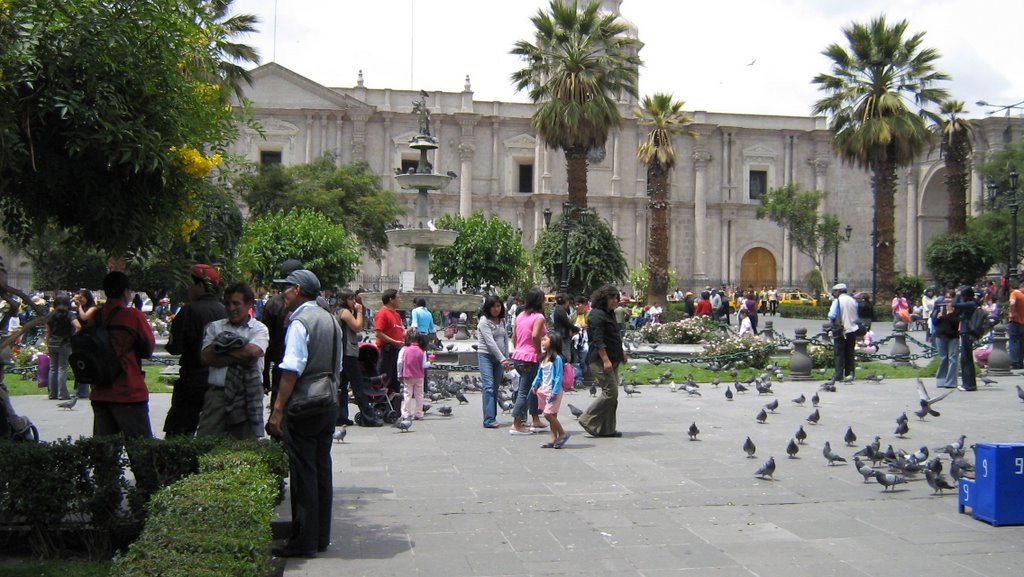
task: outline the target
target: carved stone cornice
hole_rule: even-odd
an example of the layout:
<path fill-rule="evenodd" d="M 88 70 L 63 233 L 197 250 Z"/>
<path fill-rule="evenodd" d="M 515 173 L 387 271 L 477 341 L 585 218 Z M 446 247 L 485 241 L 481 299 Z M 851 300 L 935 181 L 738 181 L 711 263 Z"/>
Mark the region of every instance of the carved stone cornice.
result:
<path fill-rule="evenodd" d="M 829 160 L 827 158 L 818 156 L 808 159 L 808 164 L 812 166 L 815 172 L 815 176 L 821 177 L 826 175 L 829 164 Z"/>

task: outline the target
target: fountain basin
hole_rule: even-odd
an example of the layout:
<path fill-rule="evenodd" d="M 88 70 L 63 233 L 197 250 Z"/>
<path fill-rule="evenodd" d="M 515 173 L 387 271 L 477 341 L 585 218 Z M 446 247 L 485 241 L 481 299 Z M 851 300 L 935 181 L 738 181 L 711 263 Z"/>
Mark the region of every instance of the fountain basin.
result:
<path fill-rule="evenodd" d="M 447 186 L 453 178 L 446 175 L 426 173 L 413 173 L 411 174 L 403 174 L 394 176 L 401 188 L 418 190 L 422 189 L 431 190 L 439 190 Z"/>
<path fill-rule="evenodd" d="M 453 245 L 458 235 L 458 231 L 446 230 L 431 230 L 423 228 L 410 228 L 406 229 L 397 229 L 386 231 L 386 235 L 391 245 L 403 247 L 422 248 L 447 247 Z"/>
<path fill-rule="evenodd" d="M 478 295 L 464 294 L 435 293 L 420 291 L 407 291 L 401 293 L 401 310 L 410 310 L 415 307 L 414 301 L 418 296 L 426 299 L 429 311 L 456 311 L 477 314 L 484 298 Z M 364 304 L 375 309 L 381 309 L 381 292 L 363 292 L 362 296 Z M 471 317 L 473 322 L 475 323 L 475 317 Z M 439 331 L 444 327 L 438 327 Z"/>

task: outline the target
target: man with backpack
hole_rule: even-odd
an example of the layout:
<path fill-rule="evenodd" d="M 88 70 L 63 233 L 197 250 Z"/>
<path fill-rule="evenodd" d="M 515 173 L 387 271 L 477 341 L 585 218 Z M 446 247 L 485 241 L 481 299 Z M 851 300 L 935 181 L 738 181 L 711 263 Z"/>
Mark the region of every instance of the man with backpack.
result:
<path fill-rule="evenodd" d="M 855 373 L 855 356 L 856 334 L 858 330 L 858 312 L 857 303 L 853 297 L 848 294 L 848 286 L 844 283 L 838 283 L 832 287 L 832 292 L 835 297 L 827 317 L 832 324 L 835 365 L 832 381 L 838 381 L 848 378 L 852 379 Z"/>
<path fill-rule="evenodd" d="M 977 391 L 977 386 L 973 352 L 974 342 L 982 337 L 986 329 L 987 314 L 978 306 L 973 287 L 965 286 L 960 291 L 958 299 L 954 300 L 953 307 L 960 320 L 959 330 L 960 336 L 960 361 L 961 383 L 958 389 L 962 391 Z"/>
<path fill-rule="evenodd" d="M 109 346 L 120 360 L 120 374 L 110 383 L 92 382 L 90 396 L 94 417 L 93 436 L 122 434 L 126 437 L 153 437 L 149 414 L 149 395 L 140 361 L 151 356 L 155 347 L 155 336 L 143 312 L 128 306 L 131 296 L 129 278 L 123 272 L 115 271 L 107 274 L 102 283 L 107 300 L 100 310 L 87 321 L 82 332 L 87 336 L 94 333 L 96 328 L 104 327 L 109 337 Z"/>

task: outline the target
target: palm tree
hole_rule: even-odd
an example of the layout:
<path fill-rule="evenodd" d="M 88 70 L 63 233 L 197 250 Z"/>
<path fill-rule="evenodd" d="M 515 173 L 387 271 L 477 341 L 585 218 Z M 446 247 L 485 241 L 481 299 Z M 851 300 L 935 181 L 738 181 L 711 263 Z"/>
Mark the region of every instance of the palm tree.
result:
<path fill-rule="evenodd" d="M 545 141 L 547 146 L 563 150 L 566 157 L 569 201 L 575 208 L 587 207 L 587 156 L 591 149 L 603 146 L 611 129 L 621 125 L 622 119 L 615 96 L 625 93 L 636 97 L 638 68 L 641 62 L 637 54 L 641 45 L 637 39 L 627 35 L 628 27 L 617 20 L 614 14 L 599 13 L 600 2 L 592 2 L 580 10 L 577 0 L 568 3 L 551 0 L 549 12 L 541 10 L 531 19 L 536 29 L 534 41 L 517 40 L 511 53 L 521 57 L 526 66 L 511 76 L 517 91 L 527 89 L 531 101 L 541 103 L 532 119 L 532 127 Z"/>
<path fill-rule="evenodd" d="M 228 87 L 235 94 L 239 101 L 243 100 L 242 83 L 252 84 L 251 74 L 242 66 L 246 64 L 259 64 L 260 58 L 258 51 L 253 47 L 242 43 L 232 42 L 232 39 L 244 34 L 258 32 L 259 17 L 251 14 L 241 14 L 229 15 L 230 9 L 234 0 L 201 0 L 197 3 L 196 22 L 204 32 L 208 46 L 216 61 L 216 67 L 210 80 Z"/>
<path fill-rule="evenodd" d="M 694 120 L 682 111 L 684 101 L 674 101 L 671 94 L 657 93 L 652 96 L 645 96 L 640 107 L 634 113 L 640 124 L 650 128 L 646 139 L 638 145 L 637 158 L 647 166 L 647 191 L 650 216 L 650 230 L 648 242 L 648 304 L 663 306 L 668 292 L 669 248 L 668 203 L 669 174 L 676 163 L 676 153 L 671 140 L 675 135 L 685 133 L 695 138 L 698 134 L 683 127 Z"/>
<path fill-rule="evenodd" d="M 973 150 L 973 127 L 971 121 L 963 117 L 968 112 L 963 101 L 947 100 L 941 103 L 939 118 L 933 127 L 940 138 L 940 152 L 946 168 L 945 182 L 949 200 L 949 212 L 948 223 L 949 233 L 966 233 L 966 199 L 971 173 L 971 158 Z"/>
<path fill-rule="evenodd" d="M 875 274 L 881 282 L 879 289 L 882 295 L 890 295 L 895 274 L 894 197 L 896 189 L 898 167 L 907 166 L 929 145 L 932 135 L 926 121 L 925 107 L 939 103 L 947 97 L 947 90 L 933 86 L 938 82 L 949 79 L 948 75 L 936 71 L 933 64 L 939 57 L 938 50 L 921 47 L 924 32 L 904 37 L 909 22 L 902 20 L 890 26 L 883 15 L 865 24 L 854 22 L 843 29 L 850 50 L 833 42 L 822 52 L 832 60 L 831 73 L 818 74 L 812 81 L 827 95 L 813 105 L 813 113 L 828 115 L 834 148 L 844 161 L 871 170 L 875 206 Z"/>

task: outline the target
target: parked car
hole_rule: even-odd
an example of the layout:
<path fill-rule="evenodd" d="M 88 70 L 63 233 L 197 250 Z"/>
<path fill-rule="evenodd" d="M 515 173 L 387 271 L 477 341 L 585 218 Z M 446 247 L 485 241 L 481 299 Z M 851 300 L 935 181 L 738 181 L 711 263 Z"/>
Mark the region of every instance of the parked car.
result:
<path fill-rule="evenodd" d="M 819 301 L 806 293 L 798 291 L 786 291 L 784 292 L 779 292 L 779 301 L 780 305 L 787 304 L 801 304 L 813 306 L 817 306 Z"/>

